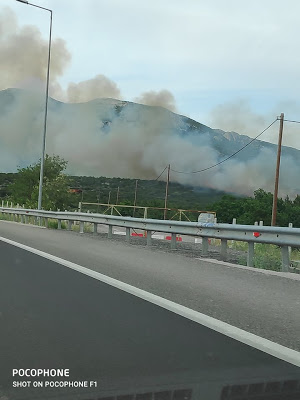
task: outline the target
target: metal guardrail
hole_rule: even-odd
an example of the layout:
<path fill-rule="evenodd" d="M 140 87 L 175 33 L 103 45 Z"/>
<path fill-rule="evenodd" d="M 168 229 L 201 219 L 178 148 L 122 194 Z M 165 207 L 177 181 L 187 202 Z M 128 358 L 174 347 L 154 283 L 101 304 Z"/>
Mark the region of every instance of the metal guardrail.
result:
<path fill-rule="evenodd" d="M 79 222 L 79 232 L 84 234 L 84 223 L 94 224 L 94 234 L 97 234 L 97 224 L 108 225 L 108 237 L 112 239 L 113 233 L 113 226 L 122 227 L 126 228 L 126 241 L 130 240 L 130 233 L 131 229 L 140 229 L 147 232 L 147 245 L 151 245 L 152 240 L 151 235 L 152 232 L 162 232 L 171 234 L 171 248 L 176 249 L 176 234 L 184 235 L 202 238 L 202 255 L 207 257 L 208 253 L 209 238 L 221 239 L 221 258 L 226 261 L 227 253 L 227 241 L 232 240 L 246 242 L 248 243 L 247 266 L 253 267 L 254 263 L 254 247 L 255 243 L 260 243 L 273 244 L 281 247 L 282 261 L 281 272 L 289 272 L 290 260 L 289 247 L 300 247 L 300 228 L 293 228 L 262 226 L 252 225 L 218 224 L 163 220 L 137 218 L 116 216 L 91 213 L 49 211 L 18 208 L 0 207 L 0 213 L 11 215 L 11 220 L 29 223 L 28 217 L 33 217 L 35 223 L 48 227 L 48 219 L 56 219 L 58 222 L 58 229 L 61 229 L 61 222 L 64 221 L 68 222 L 67 229 L 71 230 L 74 222 Z"/>

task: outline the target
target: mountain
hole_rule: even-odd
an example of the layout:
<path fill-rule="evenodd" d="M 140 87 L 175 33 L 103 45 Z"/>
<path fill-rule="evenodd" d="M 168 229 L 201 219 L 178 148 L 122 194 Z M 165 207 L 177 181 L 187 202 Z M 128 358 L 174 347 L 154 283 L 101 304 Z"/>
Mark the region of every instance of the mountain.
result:
<path fill-rule="evenodd" d="M 174 171 L 191 172 L 209 168 L 237 151 L 251 141 L 250 137 L 233 132 L 226 132 L 208 127 L 185 116 L 176 114 L 164 108 L 147 106 L 131 102 L 112 99 L 99 99 L 84 103 L 64 103 L 50 98 L 47 128 L 47 153 L 60 155 L 69 161 L 68 172 L 74 175 L 83 175 L 151 179 L 155 179 L 170 162 L 171 166 L 171 180 L 175 182 L 218 190 L 243 194 L 252 194 L 253 190 L 260 188 L 273 191 L 277 146 L 267 142 L 256 140 L 229 160 L 216 167 L 200 173 L 185 174 Z M 17 166 L 25 166 L 38 160 L 41 150 L 45 99 L 43 95 L 31 91 L 19 89 L 8 89 L 0 92 L 0 172 L 14 172 Z M 282 160 L 280 194 L 293 196 L 300 192 L 299 174 L 300 160 L 300 151 L 290 147 L 282 147 Z M 166 179 L 166 172 L 160 179 Z"/>

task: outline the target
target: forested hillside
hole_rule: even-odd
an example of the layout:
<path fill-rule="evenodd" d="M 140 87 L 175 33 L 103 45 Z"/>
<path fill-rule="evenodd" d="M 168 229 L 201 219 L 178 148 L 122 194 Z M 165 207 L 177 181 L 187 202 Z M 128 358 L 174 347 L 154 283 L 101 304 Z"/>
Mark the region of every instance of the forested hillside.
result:
<path fill-rule="evenodd" d="M 270 225 L 271 219 L 273 195 L 261 189 L 256 190 L 252 197 L 244 197 L 226 194 L 213 190 L 201 189 L 170 182 L 169 189 L 168 204 L 169 208 L 192 210 L 207 210 L 216 211 L 218 222 L 231 223 L 234 217 L 239 224 L 252 224 L 256 221 L 263 221 L 265 225 Z M 114 204 L 134 205 L 135 193 L 136 189 L 136 205 L 146 207 L 164 207 L 166 183 L 161 181 L 153 181 L 115 178 L 76 176 L 68 176 L 68 183 L 69 191 L 67 199 L 67 208 L 71 210 L 78 209 L 79 202 Z M 290 222 L 295 227 L 300 227 L 300 195 L 292 200 L 288 198 L 278 200 L 278 207 L 277 226 L 287 226 Z M 12 200 L 18 203 L 18 199 L 12 199 L 11 185 L 17 178 L 19 174 L 7 173 L 0 173 L 0 199 L 5 200 Z M 101 212 L 102 208 L 97 207 L 97 205 L 83 205 L 82 211 L 97 211 Z M 122 209 L 122 215 L 132 215 L 133 209 Z M 153 214 L 157 218 L 162 217 L 162 212 Z M 189 214 L 190 218 L 195 220 L 197 215 Z"/>

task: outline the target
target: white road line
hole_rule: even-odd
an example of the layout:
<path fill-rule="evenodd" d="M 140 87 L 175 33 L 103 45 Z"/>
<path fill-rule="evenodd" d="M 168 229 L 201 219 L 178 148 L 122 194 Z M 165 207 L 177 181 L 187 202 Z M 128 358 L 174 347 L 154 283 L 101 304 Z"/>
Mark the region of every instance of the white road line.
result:
<path fill-rule="evenodd" d="M 20 248 L 74 270 L 117 288 L 133 295 L 184 317 L 234 339 L 294 365 L 300 367 L 300 352 L 293 350 L 281 345 L 253 334 L 214 318 L 153 294 L 144 290 L 138 288 L 82 266 L 50 254 L 0 236 L 1 241 Z"/>

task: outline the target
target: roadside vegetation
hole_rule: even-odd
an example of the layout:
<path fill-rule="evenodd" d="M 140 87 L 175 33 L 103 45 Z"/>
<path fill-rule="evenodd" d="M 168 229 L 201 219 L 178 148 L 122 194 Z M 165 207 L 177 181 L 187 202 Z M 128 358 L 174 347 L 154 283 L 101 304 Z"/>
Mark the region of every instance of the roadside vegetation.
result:
<path fill-rule="evenodd" d="M 47 210 L 77 210 L 80 202 L 128 205 L 134 205 L 136 180 L 118 178 L 69 176 L 65 172 L 68 162 L 56 155 L 50 156 L 46 154 L 45 163 L 43 189 L 43 208 Z M 238 224 L 253 224 L 262 220 L 264 225 L 270 225 L 272 210 L 273 195 L 261 189 L 256 190 L 252 196 L 245 197 L 227 194 L 223 192 L 202 188 L 181 185 L 171 181 L 169 187 L 168 208 L 189 210 L 216 211 L 218 222 L 223 223 L 232 223 L 233 218 L 236 218 Z M 37 208 L 40 161 L 25 168 L 19 168 L 17 173 L 0 173 L 0 199 L 22 205 L 26 208 Z M 164 181 L 137 180 L 136 205 L 146 207 L 164 207 L 165 185 Z M 278 199 L 277 226 L 287 226 L 290 222 L 295 227 L 300 227 L 300 195 L 295 198 Z M 118 209 L 121 215 L 143 217 L 143 210 L 123 207 Z M 101 213 L 105 211 L 105 207 L 97 205 L 83 205 L 81 210 Z M 153 218 L 163 218 L 163 210 L 149 210 L 148 217 Z M 196 221 L 198 214 L 186 211 L 185 215 L 192 221 Z M 167 217 L 171 218 L 175 213 L 169 211 Z"/>
<path fill-rule="evenodd" d="M 164 208 L 165 182 L 144 180 L 114 178 L 69 176 L 65 172 L 68 162 L 56 155 L 51 156 L 46 155 L 45 162 L 43 192 L 43 208 L 49 210 L 74 211 L 78 209 L 79 202 L 114 204 L 118 203 L 119 206 L 134 205 L 135 189 L 137 184 L 136 200 L 136 206 Z M 168 207 L 176 209 L 211 211 L 216 212 L 218 223 L 231 223 L 235 217 L 237 224 L 246 224 L 251 225 L 262 220 L 264 225 L 270 225 L 272 210 L 273 195 L 261 189 L 256 190 L 252 196 L 245 197 L 227 194 L 217 191 L 205 189 L 201 189 L 170 182 L 169 188 Z M 37 208 L 40 161 L 25 168 L 19 168 L 17 173 L 0 173 L 0 199 L 8 203 L 18 204 L 27 208 Z M 287 198 L 278 198 L 277 226 L 287 226 L 290 222 L 295 227 L 300 227 L 300 195 L 293 199 Z M 258 268 L 265 268 L 277 271 L 280 270 L 281 260 L 281 251 L 277 246 L 257 243 L 255 247 L 254 265 Z M 120 215 L 127 216 L 143 217 L 143 210 L 123 207 L 118 208 Z M 106 207 L 97 205 L 83 205 L 82 210 L 103 213 Z M 291 254 L 292 265 L 299 268 L 300 249 L 292 249 Z M 247 251 L 247 243 L 228 241 L 229 246 L 236 250 Z M 147 217 L 163 219 L 163 210 L 149 210 Z M 196 221 L 199 214 L 186 211 L 185 215 L 192 221 Z M 49 228 L 58 229 L 58 221 L 49 219 L 48 224 Z M 240 256 L 239 264 L 246 265 L 246 257 Z M 85 224 L 85 232 L 92 232 L 92 226 Z M 72 230 L 79 232 L 79 225 L 73 223 Z M 61 229 L 68 229 L 67 224 L 62 220 Z M 0 219 L 9 220 L 8 216 L 0 213 Z M 168 212 L 167 218 L 171 218 L 176 212 Z M 215 241 L 214 245 L 218 245 L 218 241 Z M 177 215 L 174 219 L 179 219 Z M 33 219 L 30 223 L 34 223 Z"/>

